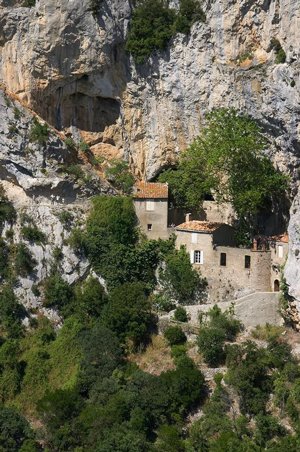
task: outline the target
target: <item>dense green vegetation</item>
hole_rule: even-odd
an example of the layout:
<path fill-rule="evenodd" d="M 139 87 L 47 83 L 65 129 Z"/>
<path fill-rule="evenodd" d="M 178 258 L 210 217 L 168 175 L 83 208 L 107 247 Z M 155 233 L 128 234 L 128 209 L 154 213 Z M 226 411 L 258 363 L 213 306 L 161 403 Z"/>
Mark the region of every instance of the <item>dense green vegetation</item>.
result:
<path fill-rule="evenodd" d="M 174 240 L 147 241 L 139 232 L 131 198 L 101 196 L 95 198 L 84 230 L 76 229 L 72 236 L 76 252 L 88 256 L 97 275 L 105 276 L 105 288 L 94 274 L 71 286 L 62 278 L 60 249 L 54 249 L 52 267 L 47 277 L 35 287 L 45 307 L 57 309 L 63 321 L 62 327 L 56 328 L 41 314 L 26 312 L 14 292 L 18 275 L 33 277 L 35 262 L 28 248 L 22 243 L 0 241 L 0 254 L 8 256 L 15 273 L 0 289 L 0 450 L 28 452 L 46 450 L 52 451 L 149 452 L 228 452 L 299 450 L 300 389 L 300 366 L 281 334 L 283 329 L 268 326 L 256 329 L 253 336 L 266 341 L 265 347 L 259 347 L 255 342 L 236 340 L 243 328 L 236 318 L 232 308 L 223 313 L 216 306 L 200 319 L 197 341 L 191 342 L 187 315 L 182 305 L 193 303 L 203 297 L 206 283 L 194 270 L 184 249 L 175 250 Z M 165 346 L 172 362 L 172 367 L 148 373 L 136 364 L 136 358 L 149 349 L 158 329 L 157 311 L 163 307 L 176 308 L 173 321 L 164 328 Z M 222 365 L 222 374 L 215 370 L 211 397 L 201 369 Z M 72 228 L 73 216 L 67 214 L 63 218 L 68 229 Z M 23 215 L 23 224 L 32 225 L 29 218 Z M 8 268 L 0 265 L 1 276 Z M 200 418 L 196 413 L 200 408 L 204 412 Z M 30 324 L 23 323 L 26 316 Z"/>
<path fill-rule="evenodd" d="M 169 169 L 160 175 L 159 180 L 163 182 L 168 182 L 171 192 L 176 204 L 190 209 L 199 209 L 203 201 L 208 194 L 213 195 L 216 200 L 232 203 L 240 222 L 240 228 L 250 232 L 255 232 L 256 218 L 259 213 L 268 212 L 282 199 L 287 188 L 287 178 L 274 168 L 270 160 L 264 153 L 267 146 L 267 141 L 257 123 L 247 115 L 243 115 L 233 109 L 221 109 L 210 112 L 206 117 L 207 123 L 200 135 L 181 156 L 177 168 Z"/>
<path fill-rule="evenodd" d="M 167 2 L 163 0 L 143 0 L 138 3 L 133 12 L 126 44 L 126 48 L 133 56 L 137 63 L 144 63 L 155 50 L 161 50 L 165 48 L 172 37 L 178 32 L 188 34 L 193 23 L 205 20 L 205 15 L 198 0 L 180 0 L 179 12 L 177 12 L 169 7 Z"/>
<path fill-rule="evenodd" d="M 128 165 L 125 161 L 121 160 L 111 160 L 110 164 L 105 173 L 107 178 L 112 184 L 116 188 L 125 194 L 130 194 L 132 190 L 134 182 L 135 181 L 133 176 L 129 169 Z"/>

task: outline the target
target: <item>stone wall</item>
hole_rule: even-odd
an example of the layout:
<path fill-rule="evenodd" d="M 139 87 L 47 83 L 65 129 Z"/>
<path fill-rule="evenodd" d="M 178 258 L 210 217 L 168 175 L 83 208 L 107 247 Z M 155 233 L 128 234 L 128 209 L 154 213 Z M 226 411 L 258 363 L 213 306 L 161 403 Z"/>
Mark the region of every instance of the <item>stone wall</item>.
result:
<path fill-rule="evenodd" d="M 271 291 L 270 281 L 271 265 L 271 251 L 254 251 L 249 249 L 237 248 L 225 246 L 214 246 L 213 238 L 211 234 L 197 234 L 198 238 L 197 243 L 192 243 L 191 232 L 176 231 L 177 236 L 176 245 L 178 247 L 185 245 L 188 254 L 196 250 L 203 251 L 203 264 L 194 264 L 194 267 L 207 279 L 208 285 L 209 302 L 217 302 L 242 296 L 248 293 L 255 292 L 267 292 Z M 220 266 L 221 253 L 226 253 L 226 266 Z M 245 268 L 245 256 L 250 256 L 251 260 L 250 268 Z"/>
<path fill-rule="evenodd" d="M 137 217 L 142 231 L 146 234 L 149 239 L 160 239 L 158 238 L 166 239 L 169 237 L 168 224 L 168 199 L 134 199 L 134 203 Z M 146 205 L 147 201 L 150 201 L 154 203 L 154 210 L 147 210 Z M 148 229 L 148 225 L 151 225 L 151 230 Z"/>

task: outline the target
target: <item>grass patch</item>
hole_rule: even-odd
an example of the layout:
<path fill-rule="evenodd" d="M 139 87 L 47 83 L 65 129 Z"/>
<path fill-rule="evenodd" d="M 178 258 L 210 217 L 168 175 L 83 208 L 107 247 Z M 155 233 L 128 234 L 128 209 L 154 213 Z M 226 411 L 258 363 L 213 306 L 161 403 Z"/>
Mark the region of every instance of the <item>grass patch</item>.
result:
<path fill-rule="evenodd" d="M 141 353 L 132 354 L 129 356 L 129 360 L 135 363 L 144 371 L 154 375 L 158 375 L 166 371 L 170 370 L 175 369 L 175 367 L 171 353 L 171 349 L 168 345 L 164 337 L 159 335 L 153 335 L 151 338 L 151 343 L 147 347 L 145 351 Z"/>
<path fill-rule="evenodd" d="M 285 329 L 283 326 L 273 325 L 267 323 L 264 325 L 257 325 L 253 331 L 252 332 L 252 336 L 256 339 L 260 340 L 269 341 L 276 339 L 280 336 L 281 336 Z"/>

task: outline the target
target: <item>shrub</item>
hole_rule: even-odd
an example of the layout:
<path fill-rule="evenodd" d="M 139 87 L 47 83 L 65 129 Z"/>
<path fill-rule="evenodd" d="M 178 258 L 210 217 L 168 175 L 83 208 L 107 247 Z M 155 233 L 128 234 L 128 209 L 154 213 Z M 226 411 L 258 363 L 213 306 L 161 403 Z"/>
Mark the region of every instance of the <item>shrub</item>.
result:
<path fill-rule="evenodd" d="M 176 306 L 169 298 L 164 295 L 166 294 L 153 294 L 152 297 L 152 303 L 155 309 L 159 310 L 157 311 L 169 312 L 174 309 L 176 308 Z"/>
<path fill-rule="evenodd" d="M 20 119 L 22 115 L 21 111 L 16 107 L 14 107 L 14 117 L 16 120 L 20 120 Z"/>
<path fill-rule="evenodd" d="M 69 246 L 73 249 L 76 254 L 81 255 L 79 254 L 84 254 L 86 248 L 86 244 L 85 235 L 79 228 L 74 228 L 71 233 L 69 238 L 68 241 Z"/>
<path fill-rule="evenodd" d="M 275 62 L 276 64 L 280 64 L 285 63 L 286 59 L 286 54 L 284 50 L 281 45 L 280 41 L 276 38 L 272 38 L 271 43 L 271 49 L 274 49 L 276 55 Z"/>
<path fill-rule="evenodd" d="M 91 318 L 95 318 L 99 317 L 102 312 L 104 306 L 107 302 L 107 296 L 104 288 L 97 279 L 93 277 L 90 277 L 82 283 L 76 287 L 75 292 L 75 298 L 73 303 L 70 308 L 71 313 L 75 312 L 79 313 L 81 318 L 87 316 Z"/>
<path fill-rule="evenodd" d="M 31 274 L 34 270 L 37 264 L 37 262 L 28 248 L 24 243 L 20 243 L 16 245 L 15 254 L 15 270 L 18 276 L 25 277 Z"/>
<path fill-rule="evenodd" d="M 209 319 L 209 323 L 210 327 L 212 327 L 223 330 L 225 335 L 225 340 L 234 340 L 237 334 L 241 331 L 242 327 L 241 322 L 233 317 L 234 313 L 229 310 L 222 313 L 221 309 L 216 305 L 211 308 L 208 313 Z"/>
<path fill-rule="evenodd" d="M 160 277 L 161 283 L 167 295 L 172 299 L 177 301 L 182 304 L 195 304 L 205 294 L 206 282 L 193 267 L 190 261 L 190 259 L 185 249 L 181 248 L 180 250 L 175 250 L 168 255 L 167 256 L 165 262 L 165 268 L 160 273 Z"/>
<path fill-rule="evenodd" d="M 170 326 L 165 330 L 164 335 L 166 339 L 171 346 L 177 345 L 185 343 L 187 339 L 185 334 L 179 326 Z"/>
<path fill-rule="evenodd" d="M 205 15 L 200 5 L 197 0 L 180 0 L 180 5 L 178 13 L 173 9 L 172 10 L 164 0 L 144 0 L 137 5 L 133 12 L 128 34 L 127 38 L 126 49 L 131 53 L 138 64 L 145 62 L 154 50 L 162 50 L 166 48 L 171 38 L 178 32 L 188 34 L 193 23 L 200 20 L 205 22 Z"/>
<path fill-rule="evenodd" d="M 47 239 L 46 240 L 46 235 L 34 225 L 30 225 L 32 226 L 23 226 L 21 230 L 24 239 L 32 243 L 42 244 L 46 243 Z"/>
<path fill-rule="evenodd" d="M 0 317 L 1 327 L 6 331 L 9 336 L 16 337 L 20 335 L 22 331 L 22 327 L 21 322 L 25 315 L 25 310 L 23 306 L 19 303 L 11 287 L 6 285 L 2 287 L 0 294 Z"/>
<path fill-rule="evenodd" d="M 207 327 L 202 327 L 200 330 L 197 341 L 199 349 L 205 361 L 209 366 L 216 367 L 224 362 L 225 354 L 223 347 L 226 336 L 222 329 Z"/>
<path fill-rule="evenodd" d="M 85 174 L 83 170 L 80 165 L 76 164 L 72 164 L 68 166 L 66 165 L 63 167 L 63 171 L 67 174 L 71 176 L 73 176 L 77 179 L 85 180 Z"/>
<path fill-rule="evenodd" d="M 56 214 L 59 220 L 63 225 L 66 230 L 70 230 L 72 226 L 72 221 L 73 223 L 74 216 L 71 212 L 66 210 L 63 210 Z"/>
<path fill-rule="evenodd" d="M 177 363 L 179 359 L 186 355 L 186 344 L 180 344 L 176 345 L 173 345 L 171 349 L 171 355 L 174 360 L 175 364 Z"/>
<path fill-rule="evenodd" d="M 141 344 L 145 344 L 149 339 L 151 334 L 155 328 L 156 324 L 156 320 L 151 311 L 151 304 L 145 293 L 145 286 L 141 283 L 136 282 L 123 284 L 110 292 L 108 304 L 104 307 L 102 317 L 103 324 L 117 335 L 123 344 L 130 342 L 136 347 Z"/>
<path fill-rule="evenodd" d="M 59 263 L 62 260 L 64 255 L 63 254 L 61 247 L 58 247 L 58 246 L 54 248 L 52 254 L 53 259 L 55 263 Z"/>
<path fill-rule="evenodd" d="M 45 145 L 47 143 L 49 136 L 49 130 L 47 124 L 41 124 L 38 120 L 37 118 L 33 118 L 32 124 L 29 137 L 31 142 L 36 142 L 41 145 Z"/>
<path fill-rule="evenodd" d="M 193 23 L 200 21 L 205 23 L 206 17 L 202 9 L 198 0 L 180 0 L 180 6 L 179 11 L 176 18 L 174 26 L 176 32 L 180 32 L 186 34 L 188 34 Z"/>
<path fill-rule="evenodd" d="M 263 326 L 258 324 L 252 332 L 252 336 L 256 339 L 264 340 L 268 341 L 276 339 L 284 332 L 284 327 L 276 325 L 272 325 L 268 323 L 267 323 Z"/>
<path fill-rule="evenodd" d="M 133 13 L 127 38 L 126 48 L 133 56 L 137 63 L 142 63 L 151 55 L 154 50 L 160 50 L 165 48 L 173 34 L 173 26 L 175 19 L 175 11 L 168 8 L 163 0 L 145 0 L 136 7 Z"/>
<path fill-rule="evenodd" d="M 5 194 L 5 192 L 3 187 L 0 183 L 0 229 L 2 228 L 5 222 L 13 223 L 15 221 L 16 217 L 16 212 L 13 205 L 8 199 Z"/>
<path fill-rule="evenodd" d="M 35 6 L 36 2 L 36 0 L 25 0 L 22 5 L 24 7 L 28 7 L 30 8 Z"/>
<path fill-rule="evenodd" d="M 181 306 L 178 306 L 175 311 L 174 314 L 174 319 L 181 322 L 187 322 L 188 320 L 188 316 L 187 312 L 185 308 Z"/>
<path fill-rule="evenodd" d="M 0 237 L 0 277 L 5 278 L 8 274 L 9 263 L 8 262 L 9 253 L 9 249 L 4 240 Z"/>
<path fill-rule="evenodd" d="M 73 291 L 69 284 L 65 281 L 62 278 L 58 273 L 54 273 L 54 274 L 48 277 L 44 282 L 44 306 L 49 307 L 53 307 L 53 306 L 57 307 L 61 309 L 73 300 Z"/>
<path fill-rule="evenodd" d="M 80 141 L 79 146 L 79 148 L 81 152 L 85 153 L 85 154 L 90 152 L 90 148 L 88 144 L 84 141 Z"/>
<path fill-rule="evenodd" d="M 71 137 L 67 137 L 65 140 L 65 145 L 71 150 L 76 150 L 76 144 L 74 140 Z"/>
<path fill-rule="evenodd" d="M 3 451 L 17 452 L 23 451 L 34 452 L 38 450 L 37 445 L 34 441 L 30 441 L 32 447 L 28 449 L 24 447 L 29 444 L 28 440 L 33 439 L 34 435 L 27 420 L 15 411 L 14 409 L 1 406 L 0 411 L 0 446 Z"/>
<path fill-rule="evenodd" d="M 108 180 L 112 183 L 114 187 L 126 194 L 131 193 L 134 182 L 134 177 L 129 170 L 128 165 L 125 161 L 119 160 L 114 160 L 110 162 L 110 166 L 105 173 Z"/>

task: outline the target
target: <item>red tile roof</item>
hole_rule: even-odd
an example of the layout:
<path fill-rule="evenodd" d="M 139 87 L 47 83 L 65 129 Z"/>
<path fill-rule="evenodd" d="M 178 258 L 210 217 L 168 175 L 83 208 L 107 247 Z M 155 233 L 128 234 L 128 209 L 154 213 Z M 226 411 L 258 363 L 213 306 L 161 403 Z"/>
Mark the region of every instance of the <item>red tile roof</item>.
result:
<path fill-rule="evenodd" d="M 285 243 L 289 243 L 289 238 L 287 233 L 284 234 L 270 237 L 273 241 Z"/>
<path fill-rule="evenodd" d="M 143 182 L 139 182 L 135 185 L 134 198 L 151 199 L 167 199 L 168 197 L 168 184 L 162 183 Z"/>
<path fill-rule="evenodd" d="M 176 229 L 181 230 L 192 231 L 208 233 L 212 233 L 213 232 L 221 226 L 224 224 L 222 223 L 203 221 L 192 220 L 181 224 L 176 227 Z"/>

